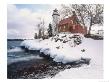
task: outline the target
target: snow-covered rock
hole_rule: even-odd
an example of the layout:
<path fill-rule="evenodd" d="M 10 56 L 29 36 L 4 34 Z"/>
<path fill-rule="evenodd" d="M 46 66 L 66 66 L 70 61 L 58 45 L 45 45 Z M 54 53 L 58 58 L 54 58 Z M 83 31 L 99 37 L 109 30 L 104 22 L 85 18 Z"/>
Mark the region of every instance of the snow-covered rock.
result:
<path fill-rule="evenodd" d="M 76 61 L 81 60 L 82 57 L 86 58 L 85 57 L 83 54 L 86 52 L 84 52 L 85 50 L 83 46 L 81 44 L 77 45 L 75 42 L 75 38 L 74 36 L 78 35 L 79 38 L 79 35 L 82 42 L 84 37 L 82 36 L 84 35 L 77 34 L 73 35 L 75 34 L 59 34 L 51 38 L 43 40 L 38 40 L 40 39 L 36 40 L 26 40 L 21 43 L 21 46 L 23 46 L 28 49 L 31 50 L 40 50 L 38 51 L 45 53 L 43 54 L 48 55 L 56 62 L 60 62 L 65 63 L 72 62 Z M 84 50 L 82 53 L 83 48 Z M 87 55 L 86 53 L 85 55 Z"/>

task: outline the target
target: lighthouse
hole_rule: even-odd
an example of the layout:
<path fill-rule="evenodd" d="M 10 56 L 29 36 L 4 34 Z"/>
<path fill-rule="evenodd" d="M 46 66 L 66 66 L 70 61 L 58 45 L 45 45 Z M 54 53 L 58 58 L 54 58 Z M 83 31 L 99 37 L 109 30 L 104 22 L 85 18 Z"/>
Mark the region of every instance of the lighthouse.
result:
<path fill-rule="evenodd" d="M 57 9 L 55 9 L 54 11 L 53 9 L 52 19 L 53 17 L 52 26 L 52 31 L 53 35 L 56 35 L 58 32 L 58 26 L 60 18 L 60 16 Z"/>

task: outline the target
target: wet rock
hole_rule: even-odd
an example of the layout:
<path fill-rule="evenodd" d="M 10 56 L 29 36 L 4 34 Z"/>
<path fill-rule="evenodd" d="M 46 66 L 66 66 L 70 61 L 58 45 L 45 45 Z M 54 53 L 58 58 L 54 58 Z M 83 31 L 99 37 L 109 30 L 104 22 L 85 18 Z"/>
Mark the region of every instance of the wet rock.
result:
<path fill-rule="evenodd" d="M 71 65 L 66 65 L 66 68 L 69 69 L 71 68 Z"/>

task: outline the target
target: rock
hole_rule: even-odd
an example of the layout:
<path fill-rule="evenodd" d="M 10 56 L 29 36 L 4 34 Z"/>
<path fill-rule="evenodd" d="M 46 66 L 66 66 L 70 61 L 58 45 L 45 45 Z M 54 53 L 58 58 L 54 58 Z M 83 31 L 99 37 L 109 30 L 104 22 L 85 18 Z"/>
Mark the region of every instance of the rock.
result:
<path fill-rule="evenodd" d="M 60 49 L 60 46 L 57 46 L 59 47 L 55 47 L 58 49 Z"/>
<path fill-rule="evenodd" d="M 66 68 L 69 69 L 71 68 L 71 65 L 66 65 Z"/>
<path fill-rule="evenodd" d="M 85 52 L 85 49 L 80 50 L 83 52 Z"/>

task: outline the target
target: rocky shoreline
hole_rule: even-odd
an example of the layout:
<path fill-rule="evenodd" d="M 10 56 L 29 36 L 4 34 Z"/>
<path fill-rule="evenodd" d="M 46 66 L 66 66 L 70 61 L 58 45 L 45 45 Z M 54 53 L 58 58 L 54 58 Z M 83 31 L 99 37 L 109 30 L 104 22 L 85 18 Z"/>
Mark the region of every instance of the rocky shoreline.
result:
<path fill-rule="evenodd" d="M 89 61 L 89 60 L 86 62 L 82 62 L 76 63 L 76 62 L 64 64 L 60 63 L 57 63 L 51 60 L 52 59 L 46 59 L 49 57 L 45 57 L 43 61 L 37 60 L 24 61 L 13 63 L 7 66 L 8 75 L 7 76 L 8 79 L 42 79 L 48 77 L 52 78 L 53 77 L 58 73 L 61 71 L 65 70 L 66 69 L 74 68 L 79 67 L 84 64 L 90 64 L 88 63 Z"/>
<path fill-rule="evenodd" d="M 68 69 L 74 67 L 80 67 L 81 65 L 82 64 L 76 65 L 70 65 L 56 64 L 51 64 L 53 63 L 47 64 L 39 64 L 39 65 L 35 63 L 35 61 L 31 62 L 33 61 L 29 62 L 31 61 L 27 62 L 24 62 L 14 63 L 10 65 L 8 65 L 8 78 L 11 79 L 21 79 L 19 78 L 23 79 L 21 78 L 26 79 L 31 79 L 29 78 L 34 79 L 40 79 L 48 77 L 52 77 L 57 74 L 57 73 L 66 69 Z M 34 64 L 32 63 L 34 62 Z"/>
<path fill-rule="evenodd" d="M 59 62 L 52 61 L 54 60 L 48 55 L 46 55 L 42 52 L 39 51 L 41 50 L 28 50 L 30 49 L 23 47 L 25 46 L 21 46 L 21 47 L 24 51 L 28 53 L 32 53 L 35 54 L 35 53 L 39 54 L 40 57 L 43 57 L 43 60 L 39 60 L 37 58 L 37 60 L 35 59 L 27 61 L 14 62 L 14 63 L 8 65 L 7 68 L 8 73 L 7 76 L 8 79 L 38 79 L 49 78 L 47 77 L 51 78 L 55 76 L 55 75 L 61 71 L 65 71 L 63 70 L 73 68 L 79 67 L 85 64 L 89 65 L 90 61 L 90 59 L 85 59 L 81 58 L 81 60 L 68 63 L 64 64 L 61 62 L 57 63 Z"/>

